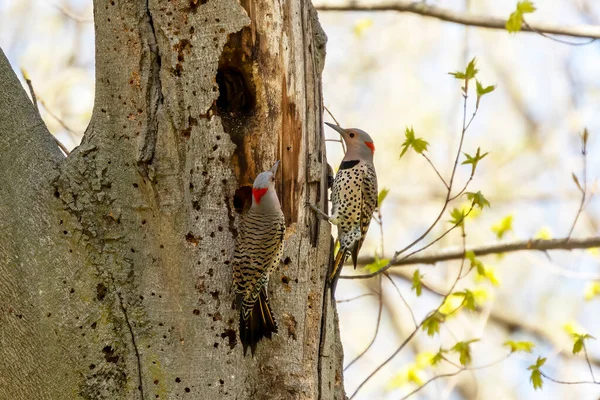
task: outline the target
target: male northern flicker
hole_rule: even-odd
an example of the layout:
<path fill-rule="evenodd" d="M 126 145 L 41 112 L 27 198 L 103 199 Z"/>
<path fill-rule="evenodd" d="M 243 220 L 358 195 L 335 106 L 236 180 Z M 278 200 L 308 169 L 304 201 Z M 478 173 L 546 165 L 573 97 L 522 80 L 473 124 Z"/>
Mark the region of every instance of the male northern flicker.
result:
<path fill-rule="evenodd" d="M 374 211 L 377 206 L 378 193 L 376 173 L 373 162 L 375 148 L 372 138 L 365 132 L 359 129 L 345 129 L 333 124 L 325 123 L 340 133 L 346 145 L 347 149 L 333 183 L 331 200 L 332 204 L 332 215 L 328 216 L 313 207 L 314 210 L 323 215 L 338 228 L 338 239 L 340 247 L 335 259 L 330 279 L 333 289 L 335 289 L 335 282 L 349 253 L 356 269 L 358 253 L 363 243 Z"/>
<path fill-rule="evenodd" d="M 279 161 L 270 170 L 260 173 L 255 179 L 252 190 L 252 204 L 248 212 L 243 216 L 238 230 L 233 263 L 233 281 L 236 298 L 236 304 L 240 311 L 239 332 L 245 355 L 249 345 L 253 356 L 259 340 L 263 337 L 271 338 L 272 334 L 277 332 L 277 326 L 269 304 L 268 289 L 269 276 L 277 267 L 281 259 L 283 248 L 283 240 L 285 229 L 285 221 L 275 189 L 275 176 Z"/>

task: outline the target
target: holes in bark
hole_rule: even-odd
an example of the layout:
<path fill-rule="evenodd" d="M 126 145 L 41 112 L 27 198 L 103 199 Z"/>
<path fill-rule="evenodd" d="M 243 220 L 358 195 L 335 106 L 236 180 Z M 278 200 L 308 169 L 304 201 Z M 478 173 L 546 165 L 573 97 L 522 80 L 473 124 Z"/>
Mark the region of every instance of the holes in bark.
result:
<path fill-rule="evenodd" d="M 254 109 L 255 103 L 255 98 L 254 89 L 250 83 L 249 79 L 244 74 L 244 73 L 235 67 L 223 66 L 218 69 L 216 80 L 219 88 L 219 96 L 217 100 L 217 110 L 220 115 L 227 114 L 250 115 Z"/>
<path fill-rule="evenodd" d="M 233 204 L 235 209 L 237 213 L 242 213 L 248 210 L 252 203 L 252 185 L 244 185 L 236 190 L 233 200 Z"/>
<path fill-rule="evenodd" d="M 236 331 L 232 329 L 227 329 L 222 333 L 221 334 L 221 338 L 223 339 L 227 338 L 230 349 L 232 349 L 236 346 L 237 342 L 237 340 Z"/>
<path fill-rule="evenodd" d="M 105 297 L 107 292 L 107 288 L 103 283 L 99 283 L 97 286 L 97 299 L 100 301 L 104 300 Z"/>
<path fill-rule="evenodd" d="M 105 346 L 102 350 L 103 353 L 106 361 L 112 363 L 117 363 L 119 360 L 119 356 L 114 354 L 114 349 L 110 346 Z"/>

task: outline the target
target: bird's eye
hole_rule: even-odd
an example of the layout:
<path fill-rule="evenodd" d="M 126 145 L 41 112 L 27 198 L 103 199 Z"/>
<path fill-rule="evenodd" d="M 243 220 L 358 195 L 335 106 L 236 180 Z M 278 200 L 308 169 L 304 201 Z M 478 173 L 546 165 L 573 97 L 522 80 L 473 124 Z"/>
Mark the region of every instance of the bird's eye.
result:
<path fill-rule="evenodd" d="M 350 134 L 349 132 L 349 136 L 352 138 L 354 138 L 355 134 L 351 132 Z"/>

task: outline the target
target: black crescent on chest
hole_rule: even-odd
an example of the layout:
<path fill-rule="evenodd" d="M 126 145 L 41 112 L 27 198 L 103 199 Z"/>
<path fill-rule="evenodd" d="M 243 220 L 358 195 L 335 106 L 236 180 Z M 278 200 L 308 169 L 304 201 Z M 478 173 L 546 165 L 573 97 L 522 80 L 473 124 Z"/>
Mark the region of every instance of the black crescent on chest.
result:
<path fill-rule="evenodd" d="M 361 160 L 350 160 L 348 161 L 342 161 L 340 165 L 339 170 L 343 170 L 352 168 L 357 165 L 360 161 Z"/>

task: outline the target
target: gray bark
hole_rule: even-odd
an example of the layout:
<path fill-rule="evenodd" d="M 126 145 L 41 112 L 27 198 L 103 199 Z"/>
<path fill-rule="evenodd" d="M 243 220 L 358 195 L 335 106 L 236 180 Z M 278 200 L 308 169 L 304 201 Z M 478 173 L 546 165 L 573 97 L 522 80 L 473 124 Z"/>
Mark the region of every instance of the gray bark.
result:
<path fill-rule="evenodd" d="M 125 1 L 95 0 L 96 92 L 93 114 L 81 145 L 64 159 L 0 51 L 0 219 L 0 399 L 168 399 L 180 397 L 203 399 L 343 399 L 342 353 L 335 313 L 324 283 L 332 249 L 329 224 L 316 219 L 304 205 L 307 201 L 326 207 L 326 163 L 322 127 L 321 75 L 326 40 L 310 2 L 237 1 L 233 0 Z M 237 314 L 232 308 L 230 262 L 237 225 L 253 178 L 277 159 L 283 160 L 279 191 L 288 227 L 283 264 L 271 279 L 271 303 L 280 326 L 280 334 L 259 344 L 255 358 L 243 357 L 237 337 Z"/>

